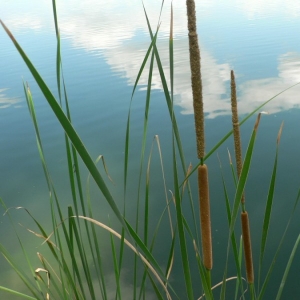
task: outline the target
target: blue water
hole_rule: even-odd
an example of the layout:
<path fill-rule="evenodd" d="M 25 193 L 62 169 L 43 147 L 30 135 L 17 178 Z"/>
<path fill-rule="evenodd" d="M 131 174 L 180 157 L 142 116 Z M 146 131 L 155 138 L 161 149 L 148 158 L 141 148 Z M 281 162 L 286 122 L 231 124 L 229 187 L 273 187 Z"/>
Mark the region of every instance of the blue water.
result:
<path fill-rule="evenodd" d="M 73 124 L 94 159 L 103 154 L 114 183 L 109 185 L 122 208 L 124 143 L 126 122 L 133 86 L 150 41 L 141 1 L 104 1 L 58 1 L 58 17 L 60 25 L 62 60 Z M 217 1 L 197 1 L 197 21 L 201 51 L 202 77 L 204 89 L 204 107 L 206 116 L 207 152 L 231 129 L 230 104 L 230 69 L 235 71 L 241 117 L 247 114 L 276 94 L 300 81 L 300 49 L 298 34 L 300 19 L 300 6 L 294 1 L 232 1 L 221 2 Z M 8 37 L 0 28 L 0 195 L 8 207 L 24 206 L 51 230 L 47 188 L 37 150 L 33 128 L 26 105 L 21 80 L 28 82 L 33 95 L 47 162 L 64 210 L 72 203 L 68 185 L 67 171 L 63 132 L 45 100 Z M 262 109 L 270 114 L 262 116 L 246 190 L 247 208 L 250 217 L 255 266 L 257 266 L 262 220 L 275 153 L 277 135 L 281 122 L 285 122 L 279 153 L 278 177 L 266 259 L 267 266 L 283 232 L 297 195 L 300 181 L 298 155 L 300 148 L 299 118 L 300 88 L 296 86 L 279 96 Z M 56 42 L 51 2 L 35 1 L 23 1 L 0 1 L 0 17 L 9 28 L 43 77 L 55 96 L 57 96 L 55 61 L 56 57 Z M 175 108 L 187 162 L 196 165 L 196 157 L 186 22 L 185 1 L 174 3 Z M 159 74 L 155 67 L 145 158 L 149 156 L 153 135 L 159 135 L 162 149 L 168 190 L 172 190 L 171 137 L 170 119 L 166 106 Z M 227 240 L 227 224 L 219 163 L 216 153 L 209 158 L 211 194 L 215 269 L 213 273 L 213 284 L 220 282 L 226 257 L 223 250 Z M 138 175 L 147 81 L 149 66 L 147 64 L 132 103 L 131 124 L 131 143 L 127 201 L 129 219 L 134 220 L 137 194 L 136 185 Z M 298 209 L 277 262 L 268 290 L 268 300 L 275 297 L 287 260 L 299 231 L 297 221 Z M 158 153 L 154 151 L 151 204 L 154 215 L 152 222 L 153 227 L 159 216 L 161 205 L 165 205 Z M 170 1 L 165 2 L 158 40 L 158 48 L 167 79 L 169 78 L 168 47 Z M 8 218 L 1 216 L 1 241 L 16 258 L 23 265 L 19 247 Z M 235 195 L 228 160 L 227 148 L 234 155 L 232 138 L 218 150 L 231 201 Z M 296 299 L 300 295 L 298 270 L 299 258 L 297 253 L 282 299 Z M 35 253 L 44 249 L 37 238 L 20 226 L 20 232 L 33 260 L 34 267 L 40 266 Z M 1 285 L 23 290 L 13 272 L 1 256 Z M 96 217 L 107 223 L 110 208 L 93 189 Z M 144 1 L 154 31 L 158 21 L 160 1 Z M 244 154 L 255 120 L 253 116 L 241 129 Z M 163 253 L 169 248 L 164 244 L 166 232 L 162 231 L 155 252 L 161 265 L 165 264 Z M 26 228 L 35 228 L 27 214 L 19 210 L 12 212 L 15 220 Z M 176 283 L 181 272 L 180 262 L 176 262 L 171 281 Z M 125 279 L 124 293 L 130 295 L 130 279 Z M 193 177 L 192 188 L 196 205 L 197 193 Z M 229 269 L 229 276 L 235 276 L 234 269 Z M 88 173 L 83 169 L 84 185 Z M 200 296 L 200 287 L 195 287 L 196 293 Z M 109 253 L 109 247 L 104 247 L 104 253 Z M 182 300 L 185 293 L 182 284 Z M 168 227 L 166 219 L 163 224 Z"/>

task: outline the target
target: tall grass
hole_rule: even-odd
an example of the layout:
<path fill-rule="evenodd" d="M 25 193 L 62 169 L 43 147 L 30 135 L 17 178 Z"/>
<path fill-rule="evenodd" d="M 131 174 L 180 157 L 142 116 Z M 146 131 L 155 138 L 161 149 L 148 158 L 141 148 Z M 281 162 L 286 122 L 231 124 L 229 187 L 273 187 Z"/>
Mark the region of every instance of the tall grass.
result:
<path fill-rule="evenodd" d="M 258 114 L 243 161 L 240 148 L 239 127 L 264 106 L 278 95 L 269 99 L 239 122 L 237 112 L 236 87 L 233 71 L 231 77 L 233 117 L 233 128 L 205 154 L 204 139 L 204 119 L 205 101 L 202 96 L 202 88 L 200 66 L 200 55 L 195 24 L 195 2 L 188 0 L 189 31 L 191 50 L 190 54 L 195 113 L 198 165 L 187 167 L 186 160 L 174 109 L 174 67 L 173 14 L 171 10 L 169 48 L 170 74 L 170 83 L 167 82 L 165 73 L 156 44 L 159 30 L 160 15 L 157 28 L 153 30 L 150 25 L 146 10 L 144 10 L 149 32 L 150 42 L 133 87 L 131 103 L 146 63 L 150 62 L 145 103 L 144 122 L 141 148 L 139 174 L 136 186 L 138 193 L 135 222 L 131 223 L 127 217 L 126 201 L 121 208 L 106 182 L 106 178 L 110 178 L 104 157 L 100 156 L 94 161 L 72 124 L 67 89 L 65 84 L 60 51 L 61 40 L 55 0 L 53 0 L 53 12 L 57 42 L 56 63 L 56 75 L 59 97 L 56 99 L 37 70 L 5 24 L 1 21 L 2 26 L 30 71 L 65 133 L 65 145 L 68 168 L 68 174 L 73 202 L 64 215 L 46 160 L 32 93 L 29 86 L 24 82 L 24 92 L 35 133 L 37 145 L 49 192 L 49 202 L 52 225 L 51 233 L 46 231 L 42 222 L 33 216 L 27 209 L 23 208 L 36 225 L 40 232 L 31 231 L 37 238 L 42 240 L 52 257 L 46 257 L 39 252 L 40 267 L 34 268 L 28 256 L 29 249 L 25 249 L 21 238 L 15 230 L 19 243 L 28 264 L 28 270 L 22 269 L 16 262 L 15 258 L 0 243 L 0 251 L 25 285 L 27 292 L 19 292 L 0 285 L 0 290 L 25 299 L 128 299 L 123 294 L 122 273 L 127 257 L 133 256 L 132 273 L 132 299 L 148 299 L 150 294 L 159 299 L 223 299 L 232 294 L 226 283 L 233 280 L 237 282 L 234 291 L 235 299 L 243 298 L 263 299 L 277 258 L 299 199 L 299 192 L 292 212 L 286 228 L 269 266 L 266 276 L 262 273 L 274 196 L 279 152 L 279 144 L 282 128 L 280 128 L 276 145 L 276 152 L 261 233 L 261 243 L 258 269 L 253 268 L 249 217 L 245 207 L 245 199 L 244 192 L 252 160 L 261 114 Z M 232 200 L 227 192 L 226 176 L 222 175 L 222 186 L 211 187 L 217 189 L 223 189 L 228 221 L 228 239 L 223 277 L 214 282 L 213 272 L 221 266 L 213 266 L 213 256 L 209 199 L 208 171 L 206 161 L 233 133 L 237 159 L 237 173 L 232 166 L 232 175 L 235 181 L 235 194 Z M 155 63 L 159 71 L 172 129 L 172 137 L 170 147 L 172 154 L 172 170 L 165 170 L 161 146 L 159 137 L 155 135 L 147 163 L 147 170 L 143 168 L 146 157 L 146 143 L 149 124 L 148 117 L 151 98 L 152 77 Z M 157 149 L 162 175 L 166 202 L 156 210 L 159 217 L 153 233 L 150 229 L 150 220 L 149 197 L 152 187 L 150 181 L 153 175 L 150 171 L 155 149 Z M 108 221 L 95 219 L 89 189 L 92 178 L 119 222 L 121 229 L 118 233 Z M 130 103 L 125 134 L 124 163 L 124 200 L 129 189 L 128 184 L 131 143 L 131 105 Z M 113 295 L 109 289 L 102 248 L 103 242 L 97 233 L 101 229 L 108 233 L 105 243 L 110 245 L 112 256 L 111 268 L 113 272 L 115 285 Z M 166 264 L 160 264 L 156 256 L 157 241 L 165 219 L 170 228 L 170 235 L 165 240 L 164 249 L 168 249 L 165 254 Z M 300 239 L 298 236 L 291 251 L 277 294 L 277 300 L 281 297 Z M 195 180 L 195 170 L 198 170 L 198 187 L 200 202 L 200 213 L 196 213 L 192 196 L 194 192 L 190 183 Z M 80 164 L 81 160 L 89 173 L 87 181 L 87 194 L 84 195 Z M 228 276 L 227 271 L 232 250 L 236 271 L 236 276 Z M 241 213 L 242 236 L 239 245 L 236 237 L 239 232 L 236 225 L 239 212 Z M 182 275 L 174 274 L 174 264 L 181 264 Z M 98 164 L 101 160 L 105 176 L 101 175 Z M 167 186 L 167 175 L 173 180 L 173 186 Z M 188 203 L 189 213 L 183 211 L 183 203 Z M 1 200 L 7 214 L 10 218 L 10 211 Z M 146 185 L 142 186 L 142 180 L 145 173 Z M 177 282 L 184 282 L 185 291 Z M 172 276 L 179 278 L 174 284 Z M 200 227 L 201 238 L 197 235 Z M 243 249 L 245 254 L 244 261 L 242 257 Z"/>

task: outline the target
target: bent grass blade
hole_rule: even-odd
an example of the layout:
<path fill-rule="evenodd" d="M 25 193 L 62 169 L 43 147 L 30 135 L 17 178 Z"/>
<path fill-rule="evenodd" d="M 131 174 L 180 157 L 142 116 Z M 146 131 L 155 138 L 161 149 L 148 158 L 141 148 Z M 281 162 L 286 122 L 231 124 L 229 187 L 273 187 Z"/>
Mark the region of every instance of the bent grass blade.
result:
<path fill-rule="evenodd" d="M 146 250 L 146 256 L 143 256 L 128 240 L 124 238 L 124 242 L 134 253 L 138 254 L 138 258 L 139 256 L 143 262 L 148 268 L 152 273 L 161 285 L 165 292 L 169 300 L 171 297 L 168 290 L 167 290 L 162 278 L 164 279 L 164 276 L 157 263 L 153 257 L 147 249 L 147 248 L 143 247 L 142 251 Z M 122 238 L 121 234 L 120 234 L 108 226 L 104 224 L 103 223 L 85 216 L 78 216 L 78 218 L 83 219 L 93 223 L 101 227 L 120 239 Z M 156 269 L 160 270 L 159 273 L 155 270 Z M 140 246 L 144 243 L 142 243 L 138 246 Z M 77 218 L 75 215 L 74 218 Z"/>

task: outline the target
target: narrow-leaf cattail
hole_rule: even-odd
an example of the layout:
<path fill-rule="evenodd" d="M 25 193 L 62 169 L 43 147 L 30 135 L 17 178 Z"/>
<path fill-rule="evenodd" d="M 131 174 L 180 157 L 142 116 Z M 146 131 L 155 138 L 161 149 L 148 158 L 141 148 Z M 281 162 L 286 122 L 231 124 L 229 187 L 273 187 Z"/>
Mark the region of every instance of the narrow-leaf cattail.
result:
<path fill-rule="evenodd" d="M 246 211 L 241 213 L 242 231 L 243 238 L 244 252 L 246 268 L 246 271 L 248 283 L 254 283 L 254 272 L 253 267 L 252 252 L 251 243 L 250 230 L 248 214 Z"/>
<path fill-rule="evenodd" d="M 200 211 L 200 221 L 201 231 L 202 245 L 203 259 L 203 263 L 207 270 L 211 270 L 213 265 L 212 250 L 211 228 L 210 209 L 209 191 L 208 176 L 208 170 L 206 164 L 198 166 L 198 189 L 199 193 Z"/>

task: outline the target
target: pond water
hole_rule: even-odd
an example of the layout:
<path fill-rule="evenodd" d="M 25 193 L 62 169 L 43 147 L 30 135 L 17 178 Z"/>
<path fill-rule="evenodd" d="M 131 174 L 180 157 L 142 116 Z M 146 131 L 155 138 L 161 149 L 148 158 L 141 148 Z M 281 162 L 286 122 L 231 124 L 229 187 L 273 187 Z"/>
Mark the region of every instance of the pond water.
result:
<path fill-rule="evenodd" d="M 114 184 L 110 185 L 116 199 L 121 199 L 118 204 L 122 207 L 125 130 L 132 91 L 139 69 L 150 43 L 150 39 L 141 0 L 57 1 L 63 68 L 73 123 L 93 158 L 103 155 Z M 300 3 L 291 0 L 263 1 L 214 1 L 196 1 L 198 30 L 201 50 L 207 153 L 231 128 L 230 103 L 230 69 L 234 70 L 236 76 L 240 117 L 245 116 L 265 101 L 300 81 Z M 72 203 L 67 174 L 67 161 L 65 153 L 63 132 L 45 100 L 7 35 L 1 27 L 0 34 L 0 169 L 0 196 L 8 207 L 24 206 L 51 230 L 47 187 L 37 149 L 34 134 L 23 91 L 22 80 L 27 81 L 33 95 L 47 162 L 64 211 Z M 275 154 L 277 133 L 283 120 L 284 125 L 279 154 L 278 175 L 266 259 L 266 267 L 270 263 L 284 230 L 298 193 L 300 181 L 300 129 L 300 85 L 292 88 L 277 97 L 262 109 L 270 114 L 263 115 L 259 129 L 246 189 L 247 208 L 250 217 L 255 267 L 258 263 L 262 221 Z M 13 34 L 55 95 L 58 95 L 56 81 L 56 40 L 51 1 L 24 0 L 6 1 L 0 2 L 0 17 Z M 174 50 L 175 72 L 174 90 L 175 111 L 187 161 L 197 165 L 191 90 L 185 1 L 174 1 Z M 226 255 L 225 250 L 228 232 L 223 191 L 218 157 L 215 152 L 207 161 L 210 177 L 215 268 L 213 272 L 213 284 L 221 281 Z M 154 135 L 158 135 L 161 143 L 168 190 L 172 190 L 171 126 L 159 73 L 156 66 L 153 75 L 146 157 L 148 157 Z M 127 198 L 128 219 L 134 221 L 144 113 L 149 65 L 146 66 L 132 102 L 130 159 Z M 298 208 L 275 266 L 267 292 L 267 299 L 275 298 L 288 258 L 300 230 Z M 25 230 L 35 226 L 24 210 L 11 211 L 14 219 L 24 227 L 17 228 L 35 265 L 39 264 L 35 253 L 44 251 L 41 241 Z M 167 79 L 169 78 L 168 45 L 170 22 L 170 1 L 165 1 L 158 38 L 158 48 Z M 159 159 L 157 153 L 153 156 L 151 209 L 155 214 L 157 207 L 165 206 Z M 21 264 L 24 260 L 9 218 L 1 217 L 1 244 L 5 245 Z M 298 299 L 300 292 L 300 257 L 296 254 L 282 299 Z M 218 150 L 231 201 L 235 197 L 227 151 L 234 153 L 231 137 Z M 0 285 L 23 290 L 14 273 L 4 259 L 0 257 Z M 92 191 L 96 217 L 105 223 L 114 222 L 111 210 L 96 192 Z M 148 0 L 145 5 L 153 31 L 158 21 L 161 1 Z M 245 154 L 256 116 L 252 116 L 241 128 L 243 148 Z M 162 252 L 167 250 L 162 229 L 155 250 L 159 261 L 164 264 Z M 178 281 L 176 274 L 182 272 L 180 263 L 174 266 L 173 282 L 182 286 L 181 299 L 185 299 L 184 284 Z M 132 299 L 130 285 L 132 281 L 124 276 L 124 299 Z M 196 204 L 197 192 L 193 176 L 192 189 Z M 235 276 L 234 268 L 229 268 L 229 276 Z M 109 253 L 109 245 L 104 247 L 103 253 Z M 1 298 L 10 299 L 8 295 L 0 293 Z M 151 226 L 155 226 L 158 217 L 156 215 Z M 87 172 L 83 170 L 84 186 Z M 200 296 L 200 288 L 195 286 L 195 290 Z M 130 267 L 123 272 L 130 274 Z"/>

